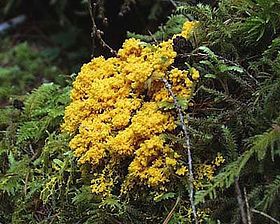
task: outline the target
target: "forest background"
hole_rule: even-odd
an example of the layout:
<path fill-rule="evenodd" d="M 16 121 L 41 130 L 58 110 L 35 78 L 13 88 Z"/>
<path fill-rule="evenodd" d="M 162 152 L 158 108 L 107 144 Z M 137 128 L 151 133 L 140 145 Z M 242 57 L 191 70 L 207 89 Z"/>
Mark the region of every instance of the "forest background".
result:
<path fill-rule="evenodd" d="M 96 2 L 59 0 L 34 1 L 8 0 L 0 2 L 0 24 L 23 15 L 24 22 L 0 32 L 0 218 L 0 223 L 205 223 L 280 223 L 279 191 L 280 187 L 280 116 L 279 112 L 280 96 L 280 0 L 238 0 L 188 1 L 136 0 L 114 1 L 100 0 Z M 189 40 L 172 44 L 178 55 L 173 66 L 178 68 L 193 67 L 199 71 L 200 77 L 193 92 L 191 100 L 179 102 L 185 116 L 187 129 L 191 144 L 192 160 L 194 171 L 196 218 L 191 208 L 189 176 L 176 176 L 164 191 L 147 187 L 143 187 L 124 196 L 116 192 L 106 198 L 91 192 L 92 169 L 81 165 L 68 145 L 72 137 L 61 131 L 65 107 L 70 104 L 70 92 L 74 81 L 83 64 L 89 62 L 91 57 L 103 55 L 108 58 L 113 56 L 112 49 L 118 50 L 127 38 L 134 37 L 148 44 L 158 44 L 181 32 L 184 21 L 199 21 L 199 25 Z M 175 133 L 167 136 L 170 142 L 183 150 L 185 137 L 180 130 L 181 123 Z M 162 104 L 162 111 L 173 111 L 176 117 L 176 104 Z M 182 159 L 187 165 L 188 158 L 187 152 Z"/>

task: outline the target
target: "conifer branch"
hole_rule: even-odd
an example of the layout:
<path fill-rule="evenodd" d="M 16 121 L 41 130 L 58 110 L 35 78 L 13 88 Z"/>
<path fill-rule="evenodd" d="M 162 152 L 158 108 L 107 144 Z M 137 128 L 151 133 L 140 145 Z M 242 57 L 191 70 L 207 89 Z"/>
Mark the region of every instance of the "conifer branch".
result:
<path fill-rule="evenodd" d="M 241 68 L 247 76 L 253 80 L 256 85 L 259 86 L 259 82 L 254 76 L 249 73 L 247 69 L 246 69 L 241 65 L 238 63 L 228 59 L 219 55 L 215 54 L 214 56 L 219 60 L 223 61 L 224 62 L 233 66 L 235 66 Z M 197 50 L 195 50 L 195 51 L 189 54 L 189 56 L 197 56 L 204 57 L 208 58 L 210 56 L 206 53 L 196 53 Z"/>
<path fill-rule="evenodd" d="M 280 221 L 277 220 L 271 216 L 261 211 L 259 211 L 255 209 L 251 209 L 252 212 L 258 214 L 259 214 L 265 217 L 278 224 L 280 224 Z"/>
<path fill-rule="evenodd" d="M 164 83 L 166 88 L 173 99 L 175 108 L 177 111 L 179 117 L 180 123 L 182 127 L 183 133 L 185 138 L 184 138 L 187 150 L 188 158 L 189 179 L 189 189 L 190 187 L 189 197 L 191 205 L 193 215 L 195 223 L 198 224 L 198 220 L 197 217 L 195 204 L 194 199 L 194 186 L 193 184 L 194 180 L 192 162 L 192 158 L 190 146 L 190 139 L 185 122 L 184 121 L 184 117 L 181 106 L 180 105 L 178 102 L 176 95 L 173 93 L 171 84 L 164 78 L 162 80 Z"/>

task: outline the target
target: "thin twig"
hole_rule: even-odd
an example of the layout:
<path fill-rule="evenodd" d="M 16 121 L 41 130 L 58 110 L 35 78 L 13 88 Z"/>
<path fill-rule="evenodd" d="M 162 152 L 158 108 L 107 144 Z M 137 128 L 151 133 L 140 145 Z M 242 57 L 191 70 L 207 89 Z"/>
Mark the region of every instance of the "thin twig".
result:
<path fill-rule="evenodd" d="M 243 199 L 241 190 L 239 184 L 238 177 L 236 177 L 234 183 L 235 181 L 235 189 L 236 191 L 238 204 L 241 216 L 242 222 L 242 224 L 247 224 L 247 220 L 246 213 L 244 208 L 244 204 L 245 204 Z"/>
<path fill-rule="evenodd" d="M 2 34 L 6 32 L 8 30 L 16 27 L 21 24 L 25 22 L 27 18 L 26 15 L 20 15 L 6 22 L 0 23 L 0 34 Z"/>
<path fill-rule="evenodd" d="M 27 193 L 27 188 L 29 176 L 29 172 L 28 172 L 25 178 L 24 187 L 24 194 L 26 197 Z"/>
<path fill-rule="evenodd" d="M 280 224 L 280 221 L 277 220 L 271 216 L 261 211 L 259 211 L 255 209 L 251 209 L 252 212 L 259 214 L 265 217 L 278 224 Z"/>
<path fill-rule="evenodd" d="M 177 5 L 175 1 L 173 0 L 169 0 L 172 5 L 176 8 L 177 8 Z"/>
<path fill-rule="evenodd" d="M 246 188 L 244 186 L 244 195 L 246 207 L 247 214 L 247 218 L 248 224 L 252 224 L 252 222 L 250 208 L 248 200 Z"/>
<path fill-rule="evenodd" d="M 177 98 L 174 93 L 173 93 L 171 84 L 165 79 L 162 79 L 164 83 L 166 88 L 173 99 L 175 108 L 177 111 L 179 116 L 180 124 L 181 124 L 184 135 L 185 138 L 184 138 L 187 150 L 188 158 L 189 179 L 189 187 L 190 189 L 189 196 L 192 210 L 195 223 L 196 224 L 198 224 L 198 222 L 195 205 L 194 200 L 194 188 L 193 184 L 194 180 L 192 164 L 192 157 L 190 147 L 190 138 L 188 133 L 187 128 L 184 121 L 184 117 L 181 106 L 180 105 L 178 102 Z"/>
<path fill-rule="evenodd" d="M 31 144 L 29 144 L 29 148 L 33 156 L 35 154 L 33 148 Z"/>
<path fill-rule="evenodd" d="M 173 207 L 167 216 L 163 223 L 164 224 L 168 224 L 173 215 L 173 213 L 174 213 L 176 208 L 180 201 L 180 196 L 178 196 L 176 201 Z"/>
<path fill-rule="evenodd" d="M 151 37 L 155 43 L 158 43 L 154 36 L 149 29 L 148 32 Z"/>
<path fill-rule="evenodd" d="M 91 57 L 93 58 L 95 47 L 95 37 L 97 26 L 96 28 L 95 18 L 94 20 L 95 15 L 96 3 L 94 3 L 95 5 L 95 7 L 92 7 L 92 3 L 91 0 L 88 0 L 88 4 L 90 16 L 92 21 L 92 30 L 91 34 L 92 42 L 92 53 Z"/>
<path fill-rule="evenodd" d="M 116 56 L 116 51 L 109 46 L 103 39 L 102 36 L 103 32 L 97 28 L 96 21 L 95 23 L 95 18 L 96 8 L 98 4 L 94 1 L 93 3 L 93 0 L 88 0 L 88 3 L 89 11 L 92 23 L 92 30 L 91 34 L 92 42 L 92 53 L 91 57 L 93 57 L 95 48 L 95 37 L 99 41 L 102 47 L 108 49 L 112 55 Z"/>

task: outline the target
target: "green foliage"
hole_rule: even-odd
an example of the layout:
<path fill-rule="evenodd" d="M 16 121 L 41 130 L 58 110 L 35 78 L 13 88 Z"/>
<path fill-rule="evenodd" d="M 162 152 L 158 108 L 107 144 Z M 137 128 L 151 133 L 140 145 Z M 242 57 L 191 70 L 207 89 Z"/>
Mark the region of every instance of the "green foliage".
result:
<path fill-rule="evenodd" d="M 149 42 L 164 40 L 178 32 L 186 18 L 200 21 L 200 28 L 196 36 L 190 41 L 195 50 L 179 52 L 174 65 L 180 68 L 190 65 L 199 68 L 201 77 L 193 98 L 189 103 L 179 98 L 182 108 L 188 107 L 188 131 L 190 135 L 194 167 L 204 161 L 211 162 L 219 151 L 226 160 L 222 168 L 218 169 L 212 180 L 203 182 L 203 186 L 196 190 L 196 204 L 202 220 L 207 223 L 238 223 L 241 219 L 234 184 L 238 180 L 243 200 L 246 187 L 250 208 L 255 208 L 272 216 L 279 220 L 280 163 L 280 116 L 279 112 L 280 96 L 280 61 L 279 0 L 265 1 L 261 0 L 251 1 L 220 0 L 215 8 L 208 5 L 190 5 L 186 3 L 177 8 L 166 24 L 151 36 L 128 34 Z M 59 132 L 65 107 L 69 102 L 69 88 L 48 82 L 25 96 L 16 98 L 23 103 L 23 107 L 4 107 L 0 109 L 0 222 L 7 223 L 156 223 L 162 223 L 175 204 L 175 200 L 180 196 L 180 200 L 169 223 L 191 223 L 191 213 L 187 187 L 179 189 L 177 180 L 173 181 L 174 191 L 158 193 L 146 191 L 141 195 L 131 192 L 124 196 L 112 196 L 102 200 L 91 193 L 89 177 L 84 174 L 91 172 L 88 166 L 79 166 L 73 153 L 68 146 L 70 137 Z M 10 42 L 2 42 L 0 57 L 0 94 L 1 102 L 6 104 L 10 95 L 20 95 L 46 80 L 56 80 L 58 70 L 51 67 L 41 54 L 25 42 L 9 50 Z M 61 48 L 53 47 L 41 52 L 54 61 L 58 59 L 63 51 L 72 48 L 78 35 L 74 28 L 68 32 L 55 33 L 52 38 Z M 163 136 L 177 147 L 182 147 L 183 139 L 179 133 Z M 70 1 L 52 1 L 53 6 L 58 6 L 60 16 Z M 268 223 L 267 219 L 253 214 L 253 223 Z M 163 102 L 161 110 L 174 110 L 174 104 Z M 151 16 L 155 16 L 159 1 L 155 1 Z M 131 8 L 133 1 L 125 1 L 123 4 Z M 187 156 L 182 156 L 181 160 L 187 163 Z M 10 1 L 9 7 L 17 1 Z M 183 184 L 187 185 L 187 180 L 183 180 Z M 60 21 L 67 22 L 66 17 Z M 12 86 L 16 88 L 6 88 Z"/>
<path fill-rule="evenodd" d="M 264 188 L 266 188 L 263 200 L 261 201 L 259 205 L 264 209 L 262 210 L 267 210 L 271 207 L 273 203 L 277 203 L 277 201 L 275 201 L 279 198 L 280 186 L 280 177 L 278 174 L 273 181 Z"/>
<path fill-rule="evenodd" d="M 243 168 L 246 166 L 248 162 L 255 153 L 259 161 L 264 159 L 266 154 L 269 148 L 271 150 L 271 154 L 272 160 L 274 160 L 275 150 L 280 142 L 280 131 L 276 129 L 271 130 L 261 135 L 255 136 L 250 149 L 246 150 L 238 159 L 226 165 L 224 169 L 211 181 L 214 183 L 206 188 L 208 189 L 197 192 L 196 198 L 196 202 L 199 203 L 205 200 L 205 197 L 209 195 L 212 200 L 217 196 L 217 192 L 218 188 L 224 189 L 230 187 L 234 182 L 235 178 L 239 177 Z M 231 147 L 233 143 L 227 145 Z"/>
<path fill-rule="evenodd" d="M 144 35 L 132 33 L 128 32 L 128 37 L 133 38 L 139 39 L 146 42 L 152 42 L 165 40 L 171 37 L 175 34 L 176 34 L 180 33 L 183 25 L 187 18 L 185 16 L 181 15 L 171 15 L 168 19 L 168 20 L 164 26 L 160 26 L 158 29 L 158 31 L 153 34 L 149 35 Z"/>
<path fill-rule="evenodd" d="M 279 198 L 278 176 L 280 171 L 278 166 L 279 162 L 279 99 L 280 95 L 279 80 L 279 28 L 274 24 L 279 24 L 279 1 L 238 1 L 224 0 L 219 2 L 216 8 L 205 5 L 183 5 L 177 9 L 176 13 L 200 21 L 201 31 L 197 36 L 197 49 L 190 53 L 186 53 L 184 57 L 189 57 L 194 65 L 199 68 L 202 77 L 194 99 L 193 117 L 189 122 L 195 160 L 204 155 L 198 154 L 208 147 L 213 154 L 213 149 L 219 148 L 226 159 L 226 164 L 212 180 L 204 185 L 196 194 L 197 206 L 209 207 L 214 218 L 218 219 L 223 223 L 233 223 L 240 219 L 240 213 L 233 184 L 237 179 L 244 195 L 242 187 L 246 186 L 249 197 L 249 203 L 251 208 L 259 209 L 279 219 L 279 207 L 276 202 Z M 253 218 L 254 223 L 263 223 L 268 221 L 258 216 Z M 219 206 L 215 207 L 218 201 Z"/>
<path fill-rule="evenodd" d="M 56 194 L 58 198 L 62 195 L 61 190 L 71 183 L 74 164 L 74 157 L 68 148 L 67 137 L 56 133 L 63 115 L 64 108 L 68 100 L 69 88 L 62 88 L 57 85 L 51 84 L 44 84 L 27 97 L 24 102 L 25 106 L 22 112 L 15 117 L 7 119 L 3 129 L 3 135 L 0 142 L 1 148 L 1 163 L 6 165 L 1 169 L 0 180 L 0 196 L 6 199 L 0 205 L 14 208 L 6 214 L 6 222 L 11 222 L 7 220 L 13 220 L 13 223 L 29 222 L 30 218 L 27 212 L 29 207 L 35 202 L 40 204 L 50 200 L 50 195 L 54 196 Z M 12 111 L 11 107 L 3 110 Z M 34 213 L 34 220 L 36 220 L 36 210 Z M 56 189 L 50 187 L 55 185 Z M 60 184 L 62 188 L 57 188 Z"/>
<path fill-rule="evenodd" d="M 26 43 L 17 44 L 14 48 L 11 43 L 7 39 L 2 42 L 0 49 L 0 102 L 1 104 L 5 103 L 14 95 L 21 95 L 35 87 L 39 84 L 46 81 L 46 80 L 50 81 L 52 80 L 57 81 L 59 80 L 57 76 L 59 72 L 58 68 L 49 64 L 48 60 L 41 56 L 38 50 L 33 49 L 31 46 Z"/>
<path fill-rule="evenodd" d="M 279 11 L 280 7 L 280 2 L 277 0 L 272 0 L 268 2 L 263 0 L 256 0 L 255 3 L 252 3 L 251 10 L 247 13 L 250 13 L 250 17 L 246 19 L 242 26 L 238 30 L 238 32 L 242 32 L 242 34 L 245 34 L 244 38 L 245 44 L 252 45 L 256 45 L 261 43 L 272 37 L 280 31 L 278 25 L 280 21 L 280 15 Z"/>

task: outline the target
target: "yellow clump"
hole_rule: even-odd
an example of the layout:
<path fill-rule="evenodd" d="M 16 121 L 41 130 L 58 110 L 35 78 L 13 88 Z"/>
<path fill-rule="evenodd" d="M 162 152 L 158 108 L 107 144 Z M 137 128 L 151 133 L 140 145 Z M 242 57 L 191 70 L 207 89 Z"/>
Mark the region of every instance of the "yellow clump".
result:
<path fill-rule="evenodd" d="M 172 39 L 163 42 L 157 45 L 148 46 L 133 38 L 125 41 L 122 48 L 118 52 L 117 56 L 107 59 L 101 57 L 95 58 L 90 62 L 82 66 L 81 70 L 73 84 L 73 88 L 71 92 L 71 103 L 66 109 L 62 129 L 72 134 L 73 138 L 70 142 L 70 148 L 74 150 L 80 164 L 91 164 L 94 177 L 92 181 L 92 192 L 105 196 L 111 193 L 112 189 L 116 183 L 121 184 L 122 191 L 127 186 L 142 185 L 163 188 L 165 183 L 169 182 L 172 174 L 184 175 L 188 171 L 181 163 L 179 159 L 181 155 L 169 146 L 161 134 L 172 132 L 176 127 L 172 113 L 160 110 L 160 101 L 172 101 L 161 79 L 166 78 L 172 85 L 172 90 L 177 96 L 190 100 L 194 83 L 188 79 L 187 74 L 191 74 L 195 81 L 199 75 L 195 68 L 188 71 L 171 68 L 177 53 L 173 50 Z M 181 36 L 189 37 L 196 23 L 192 22 L 185 22 Z M 128 173 L 124 175 L 124 166 Z"/>
<path fill-rule="evenodd" d="M 219 166 L 225 162 L 225 160 L 221 154 L 219 152 L 215 159 L 212 163 L 214 165 L 218 167 Z"/>
<path fill-rule="evenodd" d="M 182 168 L 177 169 L 176 174 L 180 176 L 184 176 L 188 171 L 186 167 L 184 166 L 180 167 Z"/>
<path fill-rule="evenodd" d="M 91 183 L 92 183 L 92 192 L 98 194 L 104 195 L 105 196 L 109 194 L 110 194 L 111 188 L 113 187 L 114 183 L 112 179 L 107 177 L 103 174 L 98 177 L 94 178 Z"/>
<path fill-rule="evenodd" d="M 193 31 L 198 25 L 199 23 L 196 21 L 187 21 L 189 22 L 185 22 L 183 26 L 181 36 L 187 39 L 189 38 Z"/>
<path fill-rule="evenodd" d="M 198 80 L 200 76 L 198 70 L 194 69 L 196 68 L 191 68 L 190 72 L 191 72 L 192 79 L 194 80 Z"/>
<path fill-rule="evenodd" d="M 215 159 L 209 164 L 204 163 L 202 164 L 197 164 L 195 168 L 195 180 L 194 184 L 197 189 L 201 188 L 202 186 L 203 180 L 205 180 L 209 181 L 212 179 L 217 168 L 223 164 L 225 160 L 221 154 L 219 153 L 218 153 Z"/>

